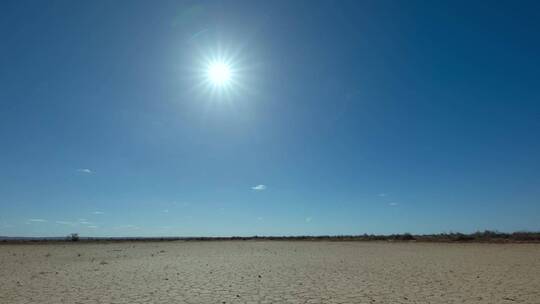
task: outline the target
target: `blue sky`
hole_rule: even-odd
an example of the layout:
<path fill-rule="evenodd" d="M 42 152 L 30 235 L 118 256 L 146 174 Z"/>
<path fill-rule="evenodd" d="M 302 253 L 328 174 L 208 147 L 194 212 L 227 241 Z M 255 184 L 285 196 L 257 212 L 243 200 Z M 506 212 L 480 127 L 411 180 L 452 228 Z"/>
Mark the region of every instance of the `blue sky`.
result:
<path fill-rule="evenodd" d="M 0 12 L 0 235 L 23 236 L 52 236 L 78 232 L 85 236 L 158 236 L 266 235 L 469 232 L 486 229 L 505 231 L 540 230 L 540 26 L 539 3 L 522 1 L 277 1 L 1 1 Z M 208 88 L 203 77 L 206 59 L 220 56 L 231 62 L 235 83 L 225 88 Z"/>

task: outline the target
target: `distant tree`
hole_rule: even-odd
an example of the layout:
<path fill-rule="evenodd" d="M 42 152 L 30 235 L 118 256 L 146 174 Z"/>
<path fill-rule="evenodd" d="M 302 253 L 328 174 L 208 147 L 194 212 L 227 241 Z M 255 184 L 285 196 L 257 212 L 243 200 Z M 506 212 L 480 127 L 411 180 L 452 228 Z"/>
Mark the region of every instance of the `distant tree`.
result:
<path fill-rule="evenodd" d="M 76 242 L 80 240 L 79 234 L 77 233 L 71 233 L 67 238 L 68 241 Z"/>
<path fill-rule="evenodd" d="M 402 240 L 415 240 L 415 239 L 413 235 L 409 233 L 406 233 L 400 236 L 401 241 Z"/>

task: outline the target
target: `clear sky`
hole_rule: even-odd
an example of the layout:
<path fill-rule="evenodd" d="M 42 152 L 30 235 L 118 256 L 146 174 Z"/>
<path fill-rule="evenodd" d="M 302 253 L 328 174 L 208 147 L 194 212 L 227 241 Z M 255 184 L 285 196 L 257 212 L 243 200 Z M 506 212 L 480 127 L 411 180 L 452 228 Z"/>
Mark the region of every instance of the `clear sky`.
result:
<path fill-rule="evenodd" d="M 503 231 L 540 230 L 540 9 L 537 1 L 351 1 L 0 1 L 0 236 L 56 236 L 78 231 L 83 236 L 165 236 L 265 235 L 471 232 L 488 228 Z M 206 78 L 207 61 L 215 59 L 224 60 L 233 75 L 226 86 L 211 85 Z"/>

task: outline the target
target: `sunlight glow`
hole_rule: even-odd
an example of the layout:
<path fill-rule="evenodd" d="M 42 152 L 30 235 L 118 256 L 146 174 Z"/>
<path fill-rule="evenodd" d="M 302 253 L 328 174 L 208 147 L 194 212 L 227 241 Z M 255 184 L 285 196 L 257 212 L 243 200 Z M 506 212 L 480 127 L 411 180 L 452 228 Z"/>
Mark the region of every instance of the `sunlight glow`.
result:
<path fill-rule="evenodd" d="M 213 85 L 218 86 L 222 86 L 227 84 L 231 80 L 232 72 L 230 66 L 223 62 L 214 62 L 208 67 L 207 76 L 209 80 Z"/>
<path fill-rule="evenodd" d="M 248 88 L 249 81 L 248 72 L 250 67 L 246 65 L 245 58 L 242 57 L 239 50 L 233 48 L 217 47 L 213 50 L 206 47 L 201 49 L 197 60 L 198 62 L 194 69 L 195 83 L 194 90 L 208 101 L 217 102 L 220 104 L 227 103 L 244 98 L 246 94 L 250 92 Z"/>

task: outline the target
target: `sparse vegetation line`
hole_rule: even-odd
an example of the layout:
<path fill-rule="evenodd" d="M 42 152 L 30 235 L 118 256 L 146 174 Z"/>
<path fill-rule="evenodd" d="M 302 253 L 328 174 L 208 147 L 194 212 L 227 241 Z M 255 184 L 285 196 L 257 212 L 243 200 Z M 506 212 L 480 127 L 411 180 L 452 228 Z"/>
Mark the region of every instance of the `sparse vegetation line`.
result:
<path fill-rule="evenodd" d="M 80 237 L 76 232 L 65 238 L 32 238 L 0 237 L 1 243 L 25 243 L 48 242 L 75 242 L 79 241 L 84 242 L 128 242 L 138 241 L 142 242 L 149 241 L 222 241 L 239 240 L 246 241 L 250 240 L 303 241 L 407 241 L 430 242 L 465 242 L 488 243 L 540 243 L 540 232 L 521 232 L 505 233 L 487 230 L 482 232 L 477 232 L 469 234 L 457 233 L 424 234 L 420 235 L 414 235 L 409 233 L 385 235 L 366 234 L 358 235 L 332 235 L 310 236 L 255 236 L 243 237 L 239 236 L 223 237 Z"/>

